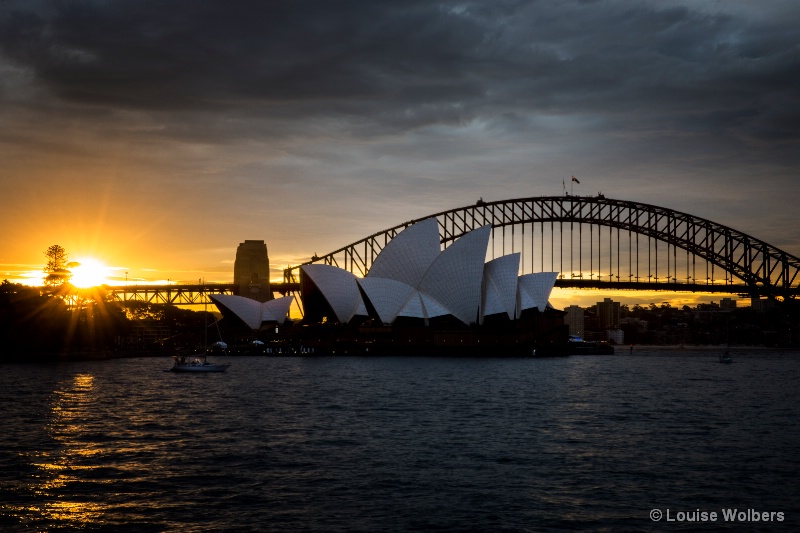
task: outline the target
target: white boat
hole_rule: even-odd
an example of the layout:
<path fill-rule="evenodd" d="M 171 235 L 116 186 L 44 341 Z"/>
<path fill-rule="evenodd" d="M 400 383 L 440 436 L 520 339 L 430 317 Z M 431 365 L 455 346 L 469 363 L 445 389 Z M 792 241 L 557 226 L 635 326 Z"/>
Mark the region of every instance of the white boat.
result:
<path fill-rule="evenodd" d="M 174 357 L 174 366 L 168 370 L 175 372 L 186 373 L 197 372 L 224 372 L 230 365 L 229 363 L 219 364 L 208 362 L 206 356 L 202 354 L 193 354 L 191 355 L 180 355 Z"/>
<path fill-rule="evenodd" d="M 211 363 L 207 361 L 207 357 L 205 353 L 201 354 L 196 353 L 188 355 L 176 355 L 174 358 L 174 365 L 169 369 L 164 371 L 169 371 L 181 373 L 216 372 L 223 372 L 230 366 L 230 363 L 220 364 Z M 204 331 L 204 343 L 207 352 L 227 354 L 228 345 L 221 340 L 213 343 L 209 348 L 207 342 L 207 332 L 208 328 L 207 319 L 208 314 L 205 312 L 206 321 Z M 218 333 L 220 333 L 216 319 L 215 321 Z"/>

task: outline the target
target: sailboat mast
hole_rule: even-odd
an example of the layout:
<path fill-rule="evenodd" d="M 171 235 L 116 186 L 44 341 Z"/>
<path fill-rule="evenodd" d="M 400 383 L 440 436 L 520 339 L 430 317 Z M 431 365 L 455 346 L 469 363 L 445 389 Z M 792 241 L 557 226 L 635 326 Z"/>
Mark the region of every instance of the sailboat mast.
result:
<path fill-rule="evenodd" d="M 207 334 L 208 328 L 207 321 L 208 317 L 207 312 L 207 301 L 204 289 L 204 278 L 201 278 L 201 292 L 203 296 L 204 302 L 204 349 L 207 349 L 208 344 L 207 339 Z"/>

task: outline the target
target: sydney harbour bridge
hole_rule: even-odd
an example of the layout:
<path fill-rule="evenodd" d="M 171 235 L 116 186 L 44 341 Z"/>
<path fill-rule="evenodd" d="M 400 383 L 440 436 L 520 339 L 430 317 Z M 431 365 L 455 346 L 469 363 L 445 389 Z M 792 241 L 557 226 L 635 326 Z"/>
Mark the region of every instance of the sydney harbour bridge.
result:
<path fill-rule="evenodd" d="M 321 262 L 343 268 L 359 276 L 364 276 L 383 247 L 403 229 L 419 221 L 435 217 L 439 224 L 441 242 L 444 248 L 469 231 L 490 224 L 493 228 L 486 260 L 516 252 L 520 253 L 521 274 L 549 271 L 560 272 L 555 287 L 645 291 L 728 293 L 752 298 L 793 299 L 800 295 L 800 259 L 760 239 L 713 221 L 671 209 L 638 202 L 610 199 L 600 194 L 592 197 L 571 195 L 487 201 L 480 200 L 472 205 L 452 209 L 402 223 L 321 256 L 314 255 L 306 264 Z M 232 284 L 174 285 L 167 287 L 108 287 L 111 298 L 141 300 L 159 303 L 190 304 L 203 303 L 207 293 L 233 293 Z M 299 291 L 299 264 L 285 269 L 283 283 L 272 283 L 272 290 L 284 294 Z"/>

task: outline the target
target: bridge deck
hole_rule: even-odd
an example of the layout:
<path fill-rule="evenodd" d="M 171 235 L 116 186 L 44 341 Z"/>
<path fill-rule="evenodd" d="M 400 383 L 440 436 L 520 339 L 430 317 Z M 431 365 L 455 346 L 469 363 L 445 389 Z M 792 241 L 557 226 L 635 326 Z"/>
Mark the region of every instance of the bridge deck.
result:
<path fill-rule="evenodd" d="M 111 299 L 118 301 L 138 301 L 150 303 L 181 305 L 198 305 L 210 303 L 207 294 L 233 294 L 236 286 L 232 283 L 208 284 L 163 285 L 109 286 L 103 287 Z M 616 290 L 718 293 L 748 295 L 748 286 L 741 284 L 701 284 L 683 283 L 610 281 L 578 279 L 557 279 L 555 286 L 562 288 Z M 299 283 L 283 282 L 270 283 L 273 292 L 286 295 L 300 290 Z"/>

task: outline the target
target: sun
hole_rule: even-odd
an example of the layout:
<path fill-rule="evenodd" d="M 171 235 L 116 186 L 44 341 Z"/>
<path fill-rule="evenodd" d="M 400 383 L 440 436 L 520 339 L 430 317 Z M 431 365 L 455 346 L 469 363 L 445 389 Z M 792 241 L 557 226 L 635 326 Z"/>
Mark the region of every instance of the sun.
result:
<path fill-rule="evenodd" d="M 108 278 L 110 274 L 110 268 L 98 260 L 91 258 L 87 258 L 78 260 L 69 267 L 72 274 L 70 282 L 74 287 L 83 288 L 96 287 L 108 283 Z"/>

